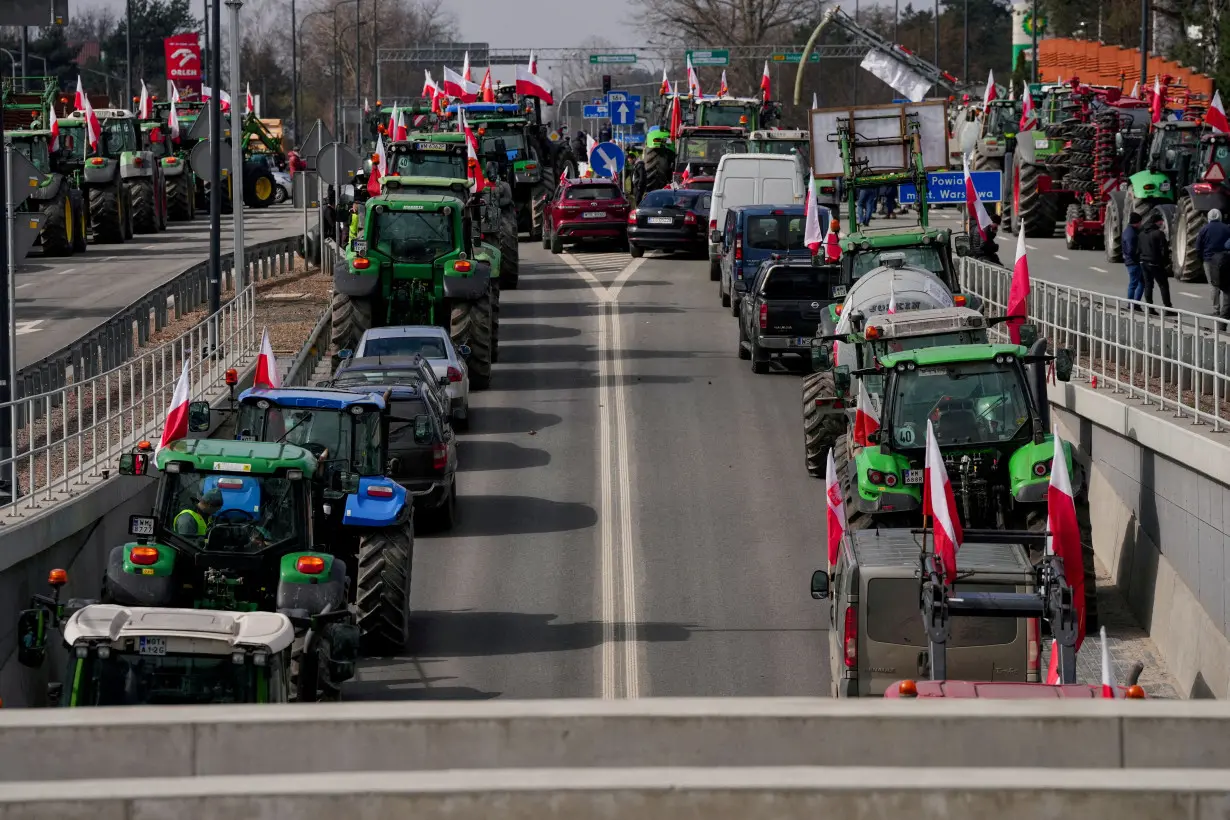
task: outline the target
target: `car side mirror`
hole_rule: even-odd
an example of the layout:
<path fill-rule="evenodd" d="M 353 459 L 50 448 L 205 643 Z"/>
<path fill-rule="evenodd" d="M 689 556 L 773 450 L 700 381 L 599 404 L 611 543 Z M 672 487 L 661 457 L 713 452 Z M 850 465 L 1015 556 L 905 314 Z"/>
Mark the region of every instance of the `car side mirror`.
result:
<path fill-rule="evenodd" d="M 1039 336 L 1038 326 L 1031 323 L 1026 323 L 1019 326 L 1019 332 L 1020 344 L 1026 347 L 1032 347 L 1036 342 Z"/>
<path fill-rule="evenodd" d="M 130 476 L 141 476 L 147 474 L 149 456 L 145 453 L 125 453 L 120 456 L 119 471 L 121 475 Z"/>
<path fill-rule="evenodd" d="M 714 243 L 722 243 L 722 235 L 719 231 L 715 230 L 710 233 L 710 240 Z"/>
<path fill-rule="evenodd" d="M 18 660 L 21 665 L 31 668 L 39 668 L 45 660 L 47 645 L 46 631 L 49 612 L 41 608 L 21 610 L 17 626 L 18 652 Z"/>
<path fill-rule="evenodd" d="M 429 442 L 431 431 L 429 415 L 421 414 L 415 416 L 414 423 L 414 439 L 416 444 L 423 444 Z"/>
<path fill-rule="evenodd" d="M 1071 379 L 1074 363 L 1073 350 L 1066 348 L 1061 348 L 1056 351 L 1055 358 L 1055 369 L 1056 379 L 1060 382 L 1068 383 Z"/>
<path fill-rule="evenodd" d="M 188 428 L 190 432 L 197 433 L 208 433 L 211 426 L 211 408 L 208 401 L 194 401 L 189 404 L 188 421 Z"/>
<path fill-rule="evenodd" d="M 471 349 L 468 345 L 459 345 L 456 349 L 459 356 L 463 358 L 468 358 L 471 354 Z"/>
<path fill-rule="evenodd" d="M 811 597 L 816 600 L 824 600 L 829 597 L 830 587 L 830 580 L 827 570 L 815 570 L 811 577 Z"/>

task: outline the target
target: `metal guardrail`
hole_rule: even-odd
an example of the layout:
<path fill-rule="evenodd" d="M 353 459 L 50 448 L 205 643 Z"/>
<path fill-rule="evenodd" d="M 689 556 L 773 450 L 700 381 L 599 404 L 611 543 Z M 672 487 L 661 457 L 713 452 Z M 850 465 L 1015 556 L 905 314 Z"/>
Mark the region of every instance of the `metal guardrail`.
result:
<path fill-rule="evenodd" d="M 1094 384 L 1173 413 L 1175 418 L 1209 425 L 1214 432 L 1230 430 L 1230 326 L 1220 319 L 1180 309 L 1154 308 L 1133 300 L 1034 279 L 1029 299 L 1030 317 L 1053 346 L 1073 349 L 1076 372 Z M 988 314 L 1003 314 L 1006 310 L 1012 275 L 1010 270 L 967 257 L 961 259 L 962 287 L 986 301 Z M 1002 325 L 996 333 L 1006 338 Z"/>
<path fill-rule="evenodd" d="M 283 382 L 287 386 L 312 386 L 311 377 L 318 364 L 328 353 L 330 345 L 332 311 L 331 305 L 326 307 L 301 350 L 292 363 Z M 331 270 L 334 263 L 341 255 L 341 251 L 334 240 L 326 238 L 323 249 L 324 270 Z"/>
<path fill-rule="evenodd" d="M 200 308 L 208 299 L 209 264 L 207 260 L 192 265 L 169 281 L 155 288 L 113 316 L 91 332 L 46 357 L 19 370 L 14 390 L 17 398 L 41 396 L 111 371 L 136 356 L 140 347 L 147 344 L 152 334 L 162 330 L 171 321 Z M 288 270 L 301 246 L 302 236 L 297 235 L 245 246 L 245 263 L 249 270 L 248 281 L 256 281 Z M 223 254 L 221 262 L 224 291 L 233 286 L 234 274 L 232 254 Z"/>

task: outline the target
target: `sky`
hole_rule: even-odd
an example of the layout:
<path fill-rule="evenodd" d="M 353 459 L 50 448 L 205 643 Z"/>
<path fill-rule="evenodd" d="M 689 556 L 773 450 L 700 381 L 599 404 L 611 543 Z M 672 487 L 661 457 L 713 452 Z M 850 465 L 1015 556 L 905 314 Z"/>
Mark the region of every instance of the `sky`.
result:
<path fill-rule="evenodd" d="M 577 46 L 591 38 L 600 37 L 617 46 L 633 45 L 643 41 L 643 36 L 631 25 L 629 0 L 608 0 L 610 5 L 584 0 L 449 0 L 443 5 L 451 10 L 465 39 L 478 42 L 485 41 L 497 48 L 564 47 Z M 70 17 L 77 9 L 108 8 L 119 14 L 123 13 L 126 0 L 70 0 Z M 203 16 L 203 0 L 191 0 L 197 16 Z M 313 8 L 316 4 L 311 0 L 298 0 L 298 8 Z M 253 5 L 264 0 L 246 0 L 245 5 Z M 613 14 L 600 13 L 603 8 L 613 10 Z M 476 24 L 483 34 L 474 33 Z"/>

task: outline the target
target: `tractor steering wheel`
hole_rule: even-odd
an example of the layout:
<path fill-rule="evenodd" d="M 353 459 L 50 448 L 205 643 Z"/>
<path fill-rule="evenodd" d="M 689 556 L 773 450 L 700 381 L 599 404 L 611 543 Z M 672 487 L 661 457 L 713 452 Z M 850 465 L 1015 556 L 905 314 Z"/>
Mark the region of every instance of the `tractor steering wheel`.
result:
<path fill-rule="evenodd" d="M 328 452 L 328 447 L 322 444 L 315 442 L 307 442 L 300 446 L 307 450 L 318 460 L 322 459 Z"/>
<path fill-rule="evenodd" d="M 219 523 L 234 524 L 241 524 L 251 522 L 256 520 L 256 516 L 247 510 L 233 508 L 221 511 L 215 515 L 214 520 Z"/>

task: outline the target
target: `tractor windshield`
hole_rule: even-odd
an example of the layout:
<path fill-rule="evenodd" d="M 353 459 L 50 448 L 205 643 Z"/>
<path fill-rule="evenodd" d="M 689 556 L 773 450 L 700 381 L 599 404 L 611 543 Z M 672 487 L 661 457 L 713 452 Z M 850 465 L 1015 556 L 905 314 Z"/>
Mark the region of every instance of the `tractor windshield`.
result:
<path fill-rule="evenodd" d="M 1187 158 L 1195 156 L 1199 146 L 1200 129 L 1165 129 L 1155 141 L 1153 147 L 1153 159 L 1159 171 L 1179 171 Z"/>
<path fill-rule="evenodd" d="M 308 515 L 303 495 L 297 487 L 303 483 L 282 477 L 232 474 L 168 473 L 163 506 L 159 513 L 159 530 L 199 549 L 208 551 L 257 552 L 271 545 L 294 540 L 307 541 L 306 523 Z"/>
<path fill-rule="evenodd" d="M 113 652 L 108 658 L 99 658 L 95 652 L 85 659 L 74 659 L 73 679 L 81 682 L 75 689 L 73 706 L 120 706 L 254 703 L 259 701 L 258 677 L 267 673 L 251 663 L 235 664 L 230 655 L 174 654 L 138 654 Z"/>
<path fill-rule="evenodd" d="M 465 159 L 462 155 L 450 152 L 425 152 L 397 153 L 390 176 L 416 176 L 467 179 Z"/>
<path fill-rule="evenodd" d="M 730 137 L 705 137 L 691 136 L 681 138 L 677 162 L 691 162 L 701 164 L 716 165 L 722 156 L 728 153 L 747 153 L 748 144 L 746 139 Z"/>
<path fill-rule="evenodd" d="M 508 160 L 522 160 L 526 158 L 526 142 L 524 136 L 518 131 L 499 132 L 493 133 L 489 131 L 482 140 L 482 152 L 484 156 L 495 153 L 495 139 L 503 139 Z"/>
<path fill-rule="evenodd" d="M 950 279 L 944 268 L 944 259 L 937 245 L 930 246 L 887 248 L 859 251 L 853 258 L 853 279 L 857 280 L 867 273 L 881 266 L 881 255 L 889 253 L 905 255 L 905 267 L 921 268 L 931 272 L 947 283 Z"/>
<path fill-rule="evenodd" d="M 782 155 L 798 154 L 806 156 L 809 150 L 808 141 L 798 140 L 780 140 L 769 139 L 765 140 L 757 140 L 751 144 L 752 153 L 758 153 Z"/>
<path fill-rule="evenodd" d="M 1018 130 L 1021 113 L 1020 106 L 1016 103 L 997 105 L 991 105 L 985 117 L 984 128 L 984 136 L 993 137 L 999 137 L 1005 134 L 1015 134 Z"/>
<path fill-rule="evenodd" d="M 108 120 L 103 122 L 102 128 L 103 140 L 107 155 L 114 158 L 123 152 L 139 150 L 135 133 L 130 120 Z"/>
<path fill-rule="evenodd" d="M 706 126 L 716 126 L 741 127 L 750 129 L 754 126 L 753 115 L 746 106 L 738 105 L 704 105 L 700 117 L 700 123 Z"/>
<path fill-rule="evenodd" d="M 898 370 L 893 374 L 890 419 L 893 443 L 900 448 L 922 448 L 925 444 L 927 421 L 932 421 L 940 447 L 1007 442 L 1014 439 L 1022 428 L 1030 422 L 1031 414 L 1020 371 L 1015 363 L 999 364 L 992 361 L 976 361 Z"/>
<path fill-rule="evenodd" d="M 374 231 L 369 241 L 371 248 L 395 261 L 414 263 L 428 263 L 455 248 L 452 216 L 441 212 L 417 211 L 396 211 L 387 209 L 375 216 Z"/>
<path fill-rule="evenodd" d="M 16 139 L 11 142 L 15 151 L 23 155 L 37 168 L 45 173 L 50 170 L 47 142 L 41 139 Z"/>
<path fill-rule="evenodd" d="M 59 120 L 60 131 L 59 136 L 59 156 L 68 161 L 80 163 L 84 161 L 87 142 L 84 124 L 68 123 L 64 120 Z"/>
<path fill-rule="evenodd" d="M 290 443 L 307 449 L 322 462 L 365 475 L 381 475 L 383 470 L 380 414 L 376 412 L 355 413 L 345 410 L 322 408 L 313 409 L 271 406 L 263 409 L 255 404 L 245 403 L 240 408 L 239 427 L 242 435 L 261 441 Z"/>

